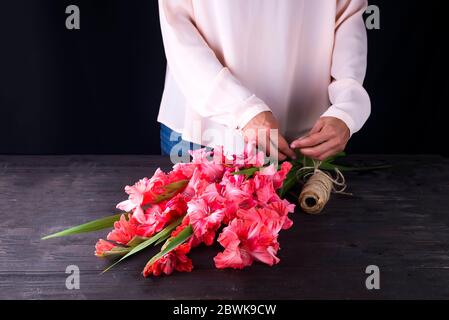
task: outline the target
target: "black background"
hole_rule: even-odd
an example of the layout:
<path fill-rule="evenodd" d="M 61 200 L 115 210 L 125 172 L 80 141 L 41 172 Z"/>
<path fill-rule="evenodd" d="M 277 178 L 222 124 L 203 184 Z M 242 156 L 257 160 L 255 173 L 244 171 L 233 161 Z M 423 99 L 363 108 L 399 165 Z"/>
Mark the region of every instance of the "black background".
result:
<path fill-rule="evenodd" d="M 39 0 L 1 0 L 0 8 L 0 154 L 71 154 L 75 153 L 142 154 L 159 154 L 159 126 L 156 121 L 165 75 L 165 60 L 159 25 L 156 0 Z M 448 156 L 445 112 L 448 99 L 447 50 L 446 17 L 449 12 L 444 10 L 444 1 L 377 0 L 369 3 L 379 5 L 381 13 L 381 30 L 369 30 L 369 64 L 365 85 L 372 99 L 372 115 L 362 131 L 353 136 L 348 147 L 350 153 L 437 153 Z M 66 30 L 65 25 L 65 7 L 70 4 L 79 5 L 81 12 L 81 30 Z"/>

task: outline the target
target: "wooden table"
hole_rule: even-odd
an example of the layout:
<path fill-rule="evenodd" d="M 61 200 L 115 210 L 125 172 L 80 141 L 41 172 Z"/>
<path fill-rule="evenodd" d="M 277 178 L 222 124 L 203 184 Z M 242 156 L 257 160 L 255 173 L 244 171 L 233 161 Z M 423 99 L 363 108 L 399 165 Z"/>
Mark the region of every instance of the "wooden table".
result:
<path fill-rule="evenodd" d="M 392 163 L 395 168 L 382 171 L 346 174 L 352 196 L 334 195 L 321 216 L 307 216 L 299 212 L 293 214 L 294 226 L 281 234 L 280 264 L 272 268 L 259 264 L 242 271 L 215 270 L 212 259 L 219 247 L 198 247 L 191 253 L 195 268 L 192 273 L 176 273 L 169 277 L 144 279 L 140 273 L 145 263 L 154 251 L 141 253 L 102 275 L 98 274 L 108 263 L 93 256 L 95 239 L 106 236 L 107 231 L 79 236 L 41 241 L 41 236 L 90 220 L 112 214 L 116 203 L 126 198 L 123 187 L 144 176 L 151 176 L 156 167 L 170 168 L 169 160 L 158 156 L 0 156 L 0 299 L 268 299 L 333 298 L 356 299 L 401 298 L 449 298 L 449 160 L 436 156 L 351 156 L 347 160 L 355 164 Z M 365 269 L 369 264 L 380 267 L 380 290 L 367 290 Z M 80 270 L 80 290 L 68 290 L 65 285 L 67 265 L 77 265 Z"/>

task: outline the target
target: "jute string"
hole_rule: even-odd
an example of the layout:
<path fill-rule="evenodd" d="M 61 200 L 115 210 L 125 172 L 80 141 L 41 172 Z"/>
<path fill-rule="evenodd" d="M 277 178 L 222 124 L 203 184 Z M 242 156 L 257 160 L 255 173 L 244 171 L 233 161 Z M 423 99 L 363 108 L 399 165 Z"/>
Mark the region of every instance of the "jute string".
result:
<path fill-rule="evenodd" d="M 339 194 L 343 194 L 352 195 L 349 193 L 344 192 L 347 187 L 344 175 L 342 173 L 338 168 L 334 168 L 336 175 L 335 179 L 331 173 L 319 169 L 323 161 L 313 160 L 313 166 L 305 166 L 305 160 L 304 162 L 304 166 L 298 170 L 297 175 L 305 171 L 311 171 L 304 174 L 303 179 L 307 179 L 299 198 L 299 203 L 301 207 L 306 213 L 313 214 L 317 214 L 321 212 L 328 201 L 332 192 Z"/>

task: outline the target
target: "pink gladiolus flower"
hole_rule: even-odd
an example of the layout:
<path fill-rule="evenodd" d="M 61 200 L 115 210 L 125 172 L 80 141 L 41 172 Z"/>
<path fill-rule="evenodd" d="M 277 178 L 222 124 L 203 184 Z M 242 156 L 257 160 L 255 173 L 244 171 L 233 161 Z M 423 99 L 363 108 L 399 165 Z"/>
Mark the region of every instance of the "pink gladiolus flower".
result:
<path fill-rule="evenodd" d="M 95 255 L 98 257 L 104 257 L 106 252 L 107 252 L 113 249 L 113 248 L 117 246 L 108 241 L 102 240 L 104 239 L 99 239 L 95 246 Z"/>
<path fill-rule="evenodd" d="M 203 199 L 208 203 L 213 203 L 215 207 L 219 206 L 223 206 L 224 203 L 226 199 L 223 195 L 224 190 L 223 186 L 217 183 L 211 183 L 204 189 L 200 196 Z"/>
<path fill-rule="evenodd" d="M 248 209 L 258 204 L 254 196 L 254 184 L 252 179 L 248 180 L 245 180 L 245 176 L 241 175 L 236 175 L 230 174 L 223 177 L 221 184 L 223 189 L 221 192 L 225 199 L 224 208 L 225 206 L 225 216 L 222 222 L 226 224 L 235 218 L 236 212 L 240 209 Z"/>
<path fill-rule="evenodd" d="M 221 184 L 224 188 L 223 193 L 226 199 L 232 201 L 239 201 L 239 200 L 243 201 L 243 197 L 249 194 L 243 190 L 242 191 L 242 186 L 245 182 L 245 175 L 236 175 L 228 173 L 223 176 Z M 252 192 L 248 193 L 251 194 Z"/>
<path fill-rule="evenodd" d="M 209 182 L 214 182 L 222 177 L 224 171 L 224 167 L 222 162 L 216 163 L 211 159 L 207 158 L 211 156 L 212 152 L 205 149 L 198 149 L 190 152 L 192 156 L 192 163 L 196 165 L 197 170 L 199 170 L 200 174 L 200 178 L 205 180 Z"/>
<path fill-rule="evenodd" d="M 167 192 L 167 188 L 168 186 L 177 182 L 181 182 L 186 179 L 185 175 L 180 171 L 173 171 L 167 174 L 158 168 L 151 179 L 145 178 L 141 179 L 132 186 L 125 186 L 125 192 L 129 195 L 129 199 L 119 203 L 116 208 L 129 212 L 138 207 L 158 202 L 162 200 Z M 185 185 L 180 184 L 177 191 L 180 192 Z"/>
<path fill-rule="evenodd" d="M 159 205 L 153 205 L 145 210 L 145 211 L 139 207 L 135 210 L 133 215 L 131 217 L 129 222 L 136 235 L 143 237 L 150 237 L 164 228 L 168 221 L 167 219 L 167 215 L 163 213 L 163 208 Z M 135 213 L 139 213 L 138 215 Z"/>
<path fill-rule="evenodd" d="M 256 173 L 253 179 L 257 200 L 262 206 L 271 202 L 279 200 L 279 198 L 273 185 L 273 182 L 270 176 L 263 175 L 258 173 Z"/>
<path fill-rule="evenodd" d="M 255 142 L 250 142 L 245 145 L 245 148 L 243 154 L 238 156 L 235 156 L 235 159 L 234 166 L 253 167 L 261 167 L 264 165 L 265 161 L 265 155 L 263 151 L 258 151 L 257 147 Z"/>
<path fill-rule="evenodd" d="M 196 196 L 198 196 L 202 194 L 209 184 L 208 180 L 203 179 L 202 176 L 201 172 L 199 169 L 195 169 L 189 182 L 183 193 L 187 197 L 192 198 Z"/>
<path fill-rule="evenodd" d="M 277 239 L 277 234 L 276 230 L 271 230 L 267 225 L 249 220 L 238 219 L 234 219 L 223 231 L 218 238 L 218 242 L 225 247 L 224 252 L 220 253 L 214 258 L 215 264 L 217 268 L 230 268 L 241 269 L 252 264 L 254 260 L 262 262 L 271 266 L 279 262 L 279 260 L 276 256 L 279 246 Z"/>
<path fill-rule="evenodd" d="M 284 181 L 288 173 L 291 169 L 293 165 L 289 162 L 282 162 L 280 170 L 276 170 L 276 168 L 272 165 L 265 167 L 264 168 L 260 170 L 260 175 L 262 175 L 267 176 L 271 178 L 273 182 L 273 186 L 275 190 L 281 188 Z"/>
<path fill-rule="evenodd" d="M 179 173 L 177 174 L 181 173 L 185 178 L 186 179 L 190 179 L 192 176 L 195 169 L 195 165 L 191 163 L 178 163 L 173 166 L 173 171 Z"/>
<path fill-rule="evenodd" d="M 188 203 L 188 216 L 195 236 L 202 241 L 207 245 L 211 245 L 214 239 L 216 230 L 219 228 L 223 219 L 225 210 L 222 206 L 217 203 L 210 203 L 206 202 L 203 198 L 199 198 L 193 199 Z"/>
<path fill-rule="evenodd" d="M 269 208 L 275 211 L 279 216 L 282 221 L 282 229 L 288 229 L 293 225 L 293 221 L 288 217 L 288 213 L 293 213 L 294 211 L 295 205 L 288 202 L 288 201 L 284 199 L 284 200 L 273 202 L 269 204 L 268 208 Z"/>
<path fill-rule="evenodd" d="M 151 205 L 151 206 L 144 210 L 140 207 L 136 208 L 133 213 L 133 217 L 141 224 L 148 224 L 150 219 L 164 220 L 167 222 L 186 213 L 187 209 L 187 205 L 185 197 L 180 194 L 178 194 L 168 201 L 164 201 L 160 203 Z"/>
<path fill-rule="evenodd" d="M 281 168 L 274 174 L 273 181 L 273 185 L 276 190 L 282 187 L 284 181 L 287 175 L 291 169 L 292 168 L 292 164 L 289 162 L 284 162 L 281 164 Z"/>
<path fill-rule="evenodd" d="M 179 194 L 171 199 L 158 204 L 154 204 L 144 210 L 140 207 L 137 207 L 134 211 L 129 222 L 136 235 L 143 237 L 149 237 L 162 230 L 165 226 L 176 218 L 180 217 L 187 213 L 187 204 L 183 195 Z"/>
<path fill-rule="evenodd" d="M 121 215 L 120 220 L 114 223 L 114 228 L 107 236 L 107 240 L 114 241 L 118 243 L 126 245 L 135 235 L 135 231 L 126 218 L 125 215 Z"/>
<path fill-rule="evenodd" d="M 266 232 L 270 232 L 276 237 L 284 225 L 287 216 L 281 216 L 274 210 L 264 207 L 266 208 L 252 208 L 249 210 L 243 210 L 239 212 L 238 217 L 241 219 L 258 224 L 263 225 L 267 228 Z"/>
<path fill-rule="evenodd" d="M 135 208 L 132 213 L 132 219 L 133 221 L 137 221 L 140 224 L 144 223 L 147 219 L 145 215 L 145 213 L 144 209 L 140 206 L 139 206 Z M 156 206 L 158 205 L 155 205 L 152 207 Z"/>
<path fill-rule="evenodd" d="M 151 264 L 146 265 L 143 271 L 143 275 L 146 277 L 151 275 L 158 276 L 162 274 L 170 275 L 174 270 L 182 272 L 190 272 L 193 267 L 191 259 L 187 257 L 187 254 L 190 250 L 190 245 L 186 243 L 182 244 L 172 251 L 166 254 Z"/>
<path fill-rule="evenodd" d="M 167 220 L 169 221 L 173 219 L 173 218 L 177 218 L 183 215 L 187 212 L 187 204 L 186 199 L 183 195 L 179 194 L 178 194 L 166 202 L 165 207 L 163 214 L 167 216 Z"/>
<path fill-rule="evenodd" d="M 150 182 L 148 178 L 144 178 L 135 183 L 133 186 L 125 186 L 125 192 L 129 195 L 129 199 L 124 201 L 117 204 L 117 208 L 124 211 L 129 212 L 135 208 L 142 205 L 144 199 L 145 193 L 150 190 Z"/>

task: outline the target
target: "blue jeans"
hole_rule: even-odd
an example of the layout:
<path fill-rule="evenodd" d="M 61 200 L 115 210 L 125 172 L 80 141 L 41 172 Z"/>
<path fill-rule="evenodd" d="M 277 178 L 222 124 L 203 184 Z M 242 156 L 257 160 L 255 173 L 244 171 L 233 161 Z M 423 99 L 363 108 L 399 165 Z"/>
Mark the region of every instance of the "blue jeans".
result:
<path fill-rule="evenodd" d="M 161 154 L 165 156 L 169 156 L 172 150 L 175 146 L 178 151 L 178 157 L 183 157 L 184 156 L 183 152 L 188 152 L 188 150 L 192 150 L 202 148 L 202 146 L 191 142 L 186 141 L 182 139 L 181 134 L 173 130 L 161 123 L 160 128 L 160 138 Z"/>

